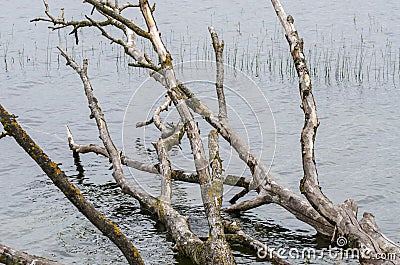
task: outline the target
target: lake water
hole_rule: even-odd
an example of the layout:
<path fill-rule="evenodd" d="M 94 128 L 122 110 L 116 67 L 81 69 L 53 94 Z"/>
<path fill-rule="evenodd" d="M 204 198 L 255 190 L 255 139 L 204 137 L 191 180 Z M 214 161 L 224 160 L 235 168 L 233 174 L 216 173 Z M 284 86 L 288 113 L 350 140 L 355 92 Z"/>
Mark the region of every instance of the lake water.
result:
<path fill-rule="evenodd" d="M 64 124 L 69 125 L 78 144 L 100 143 L 94 121 L 89 119 L 89 112 L 81 83 L 76 73 L 66 66 L 55 47 L 60 44 L 81 63 L 83 57 L 89 58 L 89 76 L 106 117 L 112 137 L 117 146 L 134 158 L 155 163 L 156 156 L 150 142 L 157 140 L 158 134 L 152 127 L 135 129 L 133 124 L 146 118 L 162 99 L 164 90 L 147 78 L 146 73 L 127 67 L 127 61 L 119 47 L 111 45 L 93 28 L 79 32 L 80 44 L 74 45 L 75 39 L 65 31 L 50 31 L 46 23 L 29 23 L 30 19 L 43 15 L 44 8 L 41 1 L 2 1 L 2 11 L 0 15 L 0 102 L 11 112 L 19 116 L 18 120 L 33 138 L 62 168 L 100 210 L 118 223 L 139 249 L 147 264 L 191 264 L 171 250 L 172 244 L 165 232 L 159 230 L 154 221 L 141 213 L 137 202 L 121 194 L 112 179 L 108 160 L 92 154 L 80 156 L 83 170 L 77 166 L 68 147 Z M 396 220 L 400 214 L 400 187 L 396 176 L 400 170 L 400 114 L 399 110 L 400 44 L 400 6 L 397 1 L 283 1 L 286 12 L 294 17 L 296 26 L 305 43 L 305 49 L 313 76 L 314 92 L 321 124 L 316 138 L 316 159 L 323 192 L 337 204 L 350 197 L 358 203 L 360 216 L 365 211 L 373 212 L 384 233 L 396 242 L 400 241 L 400 229 Z M 216 105 L 213 93 L 213 65 L 201 61 L 214 59 L 207 26 L 213 25 L 225 42 L 225 61 L 227 65 L 227 98 L 230 118 L 233 125 L 270 169 L 273 176 L 278 182 L 297 191 L 302 174 L 299 139 L 303 121 L 297 84 L 284 35 L 269 1 L 205 1 L 157 2 L 155 17 L 174 60 L 179 78 L 189 83 L 193 90 L 215 110 Z M 124 259 L 119 251 L 76 211 L 39 168 L 12 139 L 8 137 L 0 141 L 0 242 L 15 248 L 70 264 L 124 264 Z M 235 217 L 250 234 L 272 247 L 310 247 L 321 249 L 330 243 L 318 237 L 313 229 L 297 220 L 278 206 L 267 205 Z M 175 183 L 173 197 L 176 208 L 189 217 L 193 230 L 201 236 L 207 233 L 206 221 L 203 215 L 198 185 Z M 49 0 L 51 13 L 59 15 L 63 6 L 67 18 L 79 19 L 91 9 L 79 1 L 71 1 L 67 4 Z M 225 172 L 249 176 L 249 172 L 227 145 L 221 144 Z M 153 194 L 158 195 L 159 177 L 131 170 L 125 170 L 127 176 Z M 170 151 L 174 166 L 193 171 L 186 138 L 181 147 Z M 240 264 L 268 264 L 249 253 L 234 250 Z M 139 39 L 139 46 L 151 55 L 150 46 Z M 132 12 L 131 16 L 143 27 L 140 14 Z M 238 190 L 226 187 L 226 200 Z M 202 136 L 207 137 L 207 126 L 201 122 Z M 176 112 L 172 111 L 168 121 L 176 121 Z M 318 259 L 310 263 L 322 264 Z M 296 259 L 295 264 L 306 262 Z"/>

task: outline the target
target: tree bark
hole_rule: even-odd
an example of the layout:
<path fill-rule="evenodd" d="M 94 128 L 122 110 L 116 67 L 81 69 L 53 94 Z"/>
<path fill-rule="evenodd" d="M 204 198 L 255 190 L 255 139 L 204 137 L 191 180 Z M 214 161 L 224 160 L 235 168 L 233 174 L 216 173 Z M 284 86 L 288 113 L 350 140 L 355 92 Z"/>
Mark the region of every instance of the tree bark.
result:
<path fill-rule="evenodd" d="M 105 17 L 105 21 L 95 21 L 88 17 L 83 23 L 54 18 L 50 14 L 45 2 L 47 19 L 37 19 L 54 23 L 55 27 L 73 26 L 75 34 L 79 28 L 94 26 L 98 28 L 105 37 L 123 47 L 126 54 L 135 59 L 131 66 L 144 68 L 167 89 L 166 102 L 157 108 L 150 120 L 136 124 L 143 127 L 152 123 L 161 131 L 161 137 L 155 144 L 160 164 L 149 165 L 127 158 L 117 149 L 111 140 L 104 117 L 96 99 L 87 76 L 87 60 L 82 69 L 66 55 L 67 61 L 81 77 L 92 114 L 96 121 L 105 148 L 94 145 L 82 146 L 75 144 L 70 131 L 68 135 L 71 150 L 77 153 L 93 152 L 108 157 L 113 165 L 113 176 L 124 192 L 134 197 L 159 220 L 164 223 L 170 232 L 178 250 L 197 264 L 235 264 L 234 258 L 226 242 L 238 241 L 256 251 L 264 247 L 262 243 L 248 236 L 240 229 L 231 224 L 222 229 L 220 212 L 223 187 L 222 183 L 239 186 L 245 188 L 232 199 L 232 203 L 244 196 L 249 190 L 255 189 L 259 195 L 254 199 L 237 203 L 224 210 L 229 211 L 242 211 L 254 208 L 264 204 L 277 203 L 301 220 L 311 225 L 320 233 L 335 238 L 343 235 L 348 237 L 350 244 L 362 249 L 373 249 L 372 254 L 378 254 L 382 252 L 399 253 L 399 247 L 381 233 L 371 214 L 365 214 L 361 221 L 357 221 L 357 206 L 353 201 L 349 200 L 337 206 L 322 193 L 319 186 L 314 154 L 314 141 L 318 125 L 318 121 L 311 83 L 303 51 L 303 43 L 293 25 L 293 18 L 286 15 L 278 0 L 271 0 L 284 28 L 299 78 L 299 87 L 305 119 L 304 127 L 301 136 L 304 177 L 301 183 L 301 192 L 305 195 L 306 200 L 280 185 L 271 177 L 267 169 L 235 131 L 231 129 L 227 120 L 226 102 L 223 87 L 223 42 L 219 42 L 217 34 L 213 28 L 209 28 L 216 57 L 216 89 L 218 100 L 219 111 L 217 116 L 187 88 L 177 80 L 172 63 L 172 58 L 163 42 L 153 15 L 154 9 L 147 0 L 140 0 L 138 5 L 127 4 L 119 7 L 118 2 L 91 0 L 85 0 Z M 203 241 L 190 230 L 186 217 L 179 214 L 171 205 L 172 179 L 199 183 L 203 202 L 210 230 L 210 236 Z M 229 142 L 249 168 L 252 174 L 252 179 L 232 176 L 222 177 L 221 161 L 219 159 L 217 133 Z M 131 166 L 136 169 L 161 175 L 161 194 L 159 198 L 155 198 L 138 189 L 125 179 L 121 165 Z M 180 142 L 185 131 L 189 139 L 197 174 L 190 174 L 171 168 L 168 152 L 172 146 Z M 209 159 L 207 159 L 197 124 L 190 109 L 199 114 L 218 131 L 210 133 L 209 144 Z M 170 131 L 160 119 L 161 111 L 167 110 L 171 101 L 176 106 L 182 121 Z M 159 60 L 158 65 L 154 63 L 136 47 L 136 35 L 150 40 Z M 147 27 L 147 31 L 139 27 L 133 21 L 121 16 L 122 9 L 139 6 Z M 126 42 L 112 36 L 103 27 L 109 25 L 113 26 L 121 30 L 127 38 Z M 368 264 L 383 262 L 369 259 L 362 252 L 361 262 Z M 288 264 L 273 255 L 270 259 L 279 264 Z"/>
<path fill-rule="evenodd" d="M 29 265 L 33 264 L 40 265 L 62 265 L 64 264 L 60 263 L 44 258 L 33 255 L 31 255 L 25 252 L 20 251 L 4 245 L 0 243 L 0 263 L 3 263 L 7 265 Z"/>
<path fill-rule="evenodd" d="M 203 144 L 200 135 L 198 126 L 184 100 L 181 96 L 177 88 L 178 84 L 172 65 L 172 59 L 163 42 L 160 35 L 150 7 L 148 1 L 140 0 L 139 3 L 142 14 L 146 22 L 152 44 L 158 55 L 160 63 L 163 66 L 161 70 L 166 82 L 169 96 L 176 107 L 185 127 L 190 143 L 196 170 L 199 177 L 199 181 L 201 188 L 201 194 L 209 226 L 211 231 L 218 230 L 218 219 L 221 217 L 217 213 L 217 207 L 215 203 L 215 199 L 210 194 L 208 186 L 211 182 L 211 178 L 207 161 L 205 154 Z M 236 264 L 229 247 L 226 243 L 224 237 L 223 232 L 219 232 L 218 241 L 211 237 L 211 244 L 214 246 L 210 248 L 210 255 L 212 264 Z"/>
<path fill-rule="evenodd" d="M 93 205 L 84 198 L 79 189 L 68 180 L 68 176 L 60 169 L 58 165 L 49 158 L 44 152 L 30 137 L 22 128 L 18 123 L 13 115 L 9 114 L 0 103 L 0 118 L 4 128 L 16 141 L 31 157 L 41 168 L 52 181 L 64 194 L 79 211 L 120 249 L 130 264 L 134 265 L 145 264 L 136 248 L 126 237 L 116 224 L 110 221 L 103 215 L 98 212 Z"/>
<path fill-rule="evenodd" d="M 219 133 L 235 150 L 238 154 L 240 159 L 247 164 L 252 173 L 253 177 L 248 189 L 255 189 L 259 194 L 255 199 L 235 204 L 225 209 L 225 211 L 230 212 L 246 211 L 264 204 L 275 203 L 281 206 L 290 212 L 298 219 L 312 226 L 320 233 L 328 236 L 332 235 L 334 228 L 318 211 L 316 211 L 308 201 L 303 199 L 291 190 L 281 186 L 271 178 L 270 174 L 263 164 L 259 161 L 246 144 L 236 132 L 230 128 L 228 122 L 222 123 L 207 106 L 200 101 L 186 86 L 180 85 L 179 87 L 186 97 L 186 102 L 191 109 L 200 115 L 211 125 L 216 129 Z"/>
<path fill-rule="evenodd" d="M 314 208 L 331 223 L 335 225 L 337 232 L 334 236 L 344 236 L 349 239 L 349 246 L 360 249 L 360 262 L 363 264 L 381 264 L 385 262 L 393 262 L 393 264 L 400 264 L 400 260 L 392 261 L 379 260 L 378 257 L 383 253 L 387 253 L 394 250 L 398 255 L 400 252 L 400 248 L 393 242 L 386 240 L 387 244 L 379 244 L 366 230 L 365 232 L 357 219 L 357 206 L 355 202 L 351 200 L 346 200 L 342 205 L 336 205 L 328 198 L 323 194 L 319 185 L 314 152 L 314 145 L 317 129 L 319 125 L 315 103 L 312 91 L 312 85 L 311 80 L 303 51 L 303 40 L 298 37 L 298 33 L 294 26 L 294 20 L 292 16 L 286 14 L 279 0 L 271 0 L 277 15 L 285 31 L 286 36 L 298 75 L 300 96 L 302 102 L 301 106 L 305 117 L 304 126 L 301 135 L 301 146 L 304 176 L 301 182 L 300 189 Z M 380 233 L 379 238 L 386 238 Z M 374 227 L 375 223 L 369 227 Z M 365 220 L 364 224 L 369 223 Z"/>
<path fill-rule="evenodd" d="M 216 90 L 218 101 L 219 108 L 219 112 L 218 116 L 221 121 L 221 122 L 225 122 L 228 118 L 227 113 L 226 102 L 225 95 L 223 87 L 224 77 L 223 51 L 224 47 L 224 43 L 223 41 L 219 42 L 219 38 L 217 33 L 213 27 L 208 27 L 211 36 L 216 58 Z"/>

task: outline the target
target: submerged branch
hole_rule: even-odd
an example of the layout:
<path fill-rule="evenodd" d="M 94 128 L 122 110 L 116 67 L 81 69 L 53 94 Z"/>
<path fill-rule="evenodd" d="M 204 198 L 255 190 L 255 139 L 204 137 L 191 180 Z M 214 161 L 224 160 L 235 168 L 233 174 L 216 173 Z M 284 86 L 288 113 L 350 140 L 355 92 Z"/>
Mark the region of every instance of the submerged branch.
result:
<path fill-rule="evenodd" d="M 121 154 L 115 146 L 109 134 L 108 129 L 104 115 L 94 95 L 92 86 L 87 75 L 88 60 L 86 58 L 82 68 L 64 51 L 59 47 L 58 47 L 63 57 L 67 60 L 67 64 L 78 73 L 83 83 L 85 92 L 91 112 L 91 116 L 95 118 L 100 136 L 105 148 L 109 154 L 109 158 L 113 166 L 113 171 L 112 175 L 123 192 L 132 196 L 142 202 L 146 201 L 146 204 L 150 204 L 155 201 L 155 198 L 141 191 L 130 182 L 126 178 L 123 171 L 121 161 Z"/>
<path fill-rule="evenodd" d="M 218 220 L 216 216 L 220 217 L 216 210 L 215 199 L 209 193 L 207 187 L 211 182 L 211 177 L 208 164 L 199 131 L 198 125 L 194 120 L 193 116 L 177 88 L 178 82 L 175 76 L 172 64 L 172 59 L 163 42 L 159 33 L 155 20 L 153 16 L 153 12 L 149 5 L 148 1 L 140 0 L 140 7 L 147 26 L 152 44 L 159 57 L 160 64 L 162 65 L 162 73 L 166 82 L 169 96 L 176 107 L 184 125 L 191 147 L 193 158 L 201 189 L 201 195 L 203 202 L 205 211 L 210 229 L 217 229 L 216 224 Z M 218 241 L 212 239 L 210 243 L 206 244 L 206 247 L 210 247 L 211 252 L 207 255 L 209 259 L 208 264 L 236 264 L 232 253 L 223 236 Z"/>
<path fill-rule="evenodd" d="M 400 246 L 395 247 L 387 250 L 386 245 L 382 246 L 374 239 L 368 230 L 364 231 L 357 219 L 357 206 L 355 202 L 351 200 L 346 200 L 342 205 L 335 205 L 328 197 L 323 194 L 319 185 L 318 176 L 315 160 L 314 145 L 317 129 L 319 125 L 316 107 L 312 91 L 312 85 L 303 49 L 303 40 L 299 38 L 298 33 L 294 26 L 294 20 L 292 16 L 286 14 L 279 0 L 271 0 L 277 15 L 284 29 L 296 69 L 298 75 L 300 96 L 302 103 L 301 107 L 304 113 L 304 126 L 301 133 L 301 140 L 302 158 L 304 175 L 300 185 L 300 190 L 315 209 L 331 223 L 334 224 L 337 231 L 333 236 L 344 236 L 350 239 L 349 246 L 357 248 L 361 251 L 359 258 L 362 264 L 383 264 L 385 260 L 376 259 L 380 253 L 387 253 L 394 250 L 397 255 L 400 253 Z M 387 238 L 379 232 L 379 238 Z M 400 259 L 392 263 L 395 264 L 400 264 Z M 390 241 L 390 246 L 397 245 Z"/>
<path fill-rule="evenodd" d="M 85 198 L 77 187 L 68 180 L 69 178 L 59 167 L 56 163 L 51 160 L 44 152 L 30 137 L 17 122 L 15 118 L 6 111 L 0 103 L 0 118 L 4 128 L 41 168 L 52 181 L 64 194 L 79 211 L 120 249 L 130 264 L 144 264 L 143 260 L 135 247 L 126 237 L 116 224 L 108 220 L 105 216 L 98 212 L 92 204 L 88 201 Z"/>
<path fill-rule="evenodd" d="M 191 109 L 200 115 L 212 126 L 216 129 L 219 133 L 235 150 L 238 154 L 240 159 L 247 164 L 253 174 L 253 178 L 248 189 L 255 189 L 259 193 L 257 197 L 247 203 L 235 204 L 225 209 L 225 211 L 232 212 L 245 211 L 264 204 L 275 203 L 286 209 L 298 219 L 311 225 L 321 234 L 331 236 L 335 227 L 331 224 L 315 210 L 307 200 L 305 200 L 292 191 L 283 187 L 273 180 L 264 165 L 260 162 L 240 136 L 229 126 L 228 122 L 224 123 L 220 122 L 213 112 L 203 103 L 184 85 L 180 83 L 179 89 L 184 93 L 186 102 Z"/>
<path fill-rule="evenodd" d="M 230 222 L 224 221 L 224 226 L 227 238 L 230 243 L 242 244 L 241 245 L 246 247 L 254 251 L 258 257 L 265 257 L 265 259 L 274 263 L 274 264 L 285 265 L 290 265 L 292 264 L 280 257 L 281 253 L 277 253 L 274 248 L 270 248 L 266 245 L 259 241 L 260 240 L 255 239 L 244 232 L 240 226 L 235 222 Z"/>
<path fill-rule="evenodd" d="M 93 153 L 104 156 L 108 158 L 109 156 L 107 150 L 103 147 L 99 146 L 95 144 L 83 145 L 76 144 L 72 137 L 72 133 L 69 131 L 68 135 L 68 139 L 71 139 L 72 145 L 70 143 L 70 149 L 75 152 L 80 153 Z M 126 166 L 141 171 L 149 173 L 157 174 L 161 173 L 159 169 L 159 164 L 152 165 L 132 159 L 122 154 L 121 157 L 121 163 Z M 199 183 L 199 179 L 197 173 L 188 173 L 181 170 L 176 170 L 172 169 L 171 176 L 173 180 L 191 183 Z M 225 185 L 241 187 L 248 189 L 251 180 L 241 176 L 229 175 L 223 175 L 223 182 Z"/>
<path fill-rule="evenodd" d="M 4 245 L 0 243 L 0 263 L 3 263 L 9 265 L 31 264 L 40 265 L 62 265 L 64 264 L 60 263 L 44 258 L 33 255 L 31 255 L 25 252 L 20 251 Z"/>

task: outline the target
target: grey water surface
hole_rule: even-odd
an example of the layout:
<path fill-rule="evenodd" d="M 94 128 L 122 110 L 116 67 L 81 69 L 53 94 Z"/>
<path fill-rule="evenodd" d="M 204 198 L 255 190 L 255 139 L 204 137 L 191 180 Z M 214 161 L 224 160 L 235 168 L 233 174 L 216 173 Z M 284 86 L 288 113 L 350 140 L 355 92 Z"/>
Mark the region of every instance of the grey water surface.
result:
<path fill-rule="evenodd" d="M 120 193 L 112 178 L 107 159 L 93 154 L 82 155 L 79 161 L 74 160 L 68 146 L 64 124 L 68 124 L 78 144 L 100 143 L 96 126 L 90 114 L 79 77 L 65 63 L 55 46 L 65 48 L 80 64 L 83 58 L 89 58 L 89 76 L 108 123 L 111 135 L 117 146 L 127 154 L 141 161 L 156 163 L 157 158 L 151 143 L 159 137 L 153 126 L 136 130 L 135 122 L 145 120 L 163 99 L 163 88 L 147 77 L 144 71 L 127 67 L 128 60 L 118 46 L 112 45 L 94 29 L 80 30 L 78 46 L 68 30 L 52 31 L 45 22 L 29 23 L 32 18 L 45 15 L 42 1 L 16 1 L 2 0 L 0 18 L 0 104 L 19 117 L 18 121 L 53 160 L 57 162 L 70 178 L 99 209 L 119 225 L 137 246 L 147 264 L 191 264 L 172 250 L 173 244 L 165 231 L 141 211 L 137 201 Z M 399 215 L 400 186 L 396 176 L 400 170 L 400 81 L 400 6 L 397 0 L 381 1 L 289 1 L 281 1 L 286 11 L 294 17 L 296 27 L 304 41 L 311 73 L 320 122 L 316 142 L 316 159 L 322 191 L 337 204 L 351 197 L 358 203 L 360 218 L 364 211 L 372 212 L 383 232 L 394 241 L 400 242 Z M 163 38 L 174 59 L 178 77 L 189 84 L 193 91 L 215 110 L 217 106 L 214 93 L 214 71 L 212 61 L 214 57 L 207 27 L 212 24 L 225 42 L 226 88 L 229 116 L 233 126 L 270 170 L 273 177 L 281 184 L 297 192 L 302 173 L 299 137 L 303 122 L 296 78 L 284 35 L 269 1 L 206 1 L 157 1 L 155 16 Z M 40 169 L 9 136 L 0 140 L 0 243 L 68 264 L 124 264 L 125 260 L 119 250 L 96 230 L 63 196 Z M 330 242 L 318 236 L 313 228 L 302 223 L 277 205 L 266 205 L 237 216 L 230 216 L 238 221 L 248 233 L 271 247 L 325 249 Z M 178 210 L 189 216 L 192 229 L 200 235 L 207 235 L 207 222 L 202 211 L 198 185 L 176 182 L 174 186 L 173 199 Z M 50 11 L 58 17 L 63 7 L 66 18 L 80 19 L 92 9 L 78 1 L 49 1 Z M 249 172 L 228 145 L 221 143 L 221 152 L 226 172 L 250 177 Z M 157 195 L 160 182 L 157 176 L 126 169 L 126 176 L 151 194 Z M 174 166 L 193 171 L 188 141 L 185 137 L 181 149 L 175 148 L 170 152 Z M 237 246 L 234 253 L 240 264 L 269 264 Z M 139 38 L 138 46 L 156 59 L 149 44 Z M 127 12 L 140 26 L 144 26 L 140 13 L 136 10 Z M 325 256 L 323 260 L 311 259 L 310 264 L 335 264 L 331 258 Z M 225 206 L 232 195 L 240 189 L 226 187 Z M 209 127 L 200 121 L 202 137 L 206 138 Z M 176 111 L 172 108 L 170 116 L 162 116 L 169 121 L 176 121 Z M 306 259 L 296 259 L 294 264 L 306 264 Z M 118 39 L 123 37 L 120 32 L 111 31 Z M 351 259 L 342 262 L 354 263 Z"/>

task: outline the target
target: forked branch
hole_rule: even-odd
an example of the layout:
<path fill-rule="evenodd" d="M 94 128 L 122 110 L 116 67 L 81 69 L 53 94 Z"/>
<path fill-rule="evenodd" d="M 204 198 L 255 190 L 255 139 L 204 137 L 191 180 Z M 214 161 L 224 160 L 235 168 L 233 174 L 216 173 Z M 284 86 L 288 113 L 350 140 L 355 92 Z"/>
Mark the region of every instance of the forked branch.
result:
<path fill-rule="evenodd" d="M 302 158 L 304 175 L 300 185 L 300 189 L 314 208 L 331 223 L 334 224 L 337 231 L 333 236 L 345 236 L 350 239 L 349 242 L 350 247 L 357 247 L 360 251 L 360 260 L 362 264 L 381 264 L 385 262 L 391 262 L 394 264 L 399 264 L 400 260 L 392 261 L 381 260 L 377 258 L 382 253 L 394 252 L 400 254 L 400 247 L 395 244 L 380 233 L 375 233 L 371 234 L 369 230 L 364 230 L 357 219 L 357 206 L 355 202 L 351 200 L 346 200 L 342 205 L 335 205 L 328 197 L 323 194 L 319 185 L 318 176 L 315 160 L 314 145 L 317 129 L 319 125 L 316 107 L 312 91 L 312 85 L 303 49 L 303 40 L 299 38 L 298 33 L 294 26 L 294 20 L 292 16 L 286 14 L 279 0 L 271 0 L 277 15 L 285 31 L 286 36 L 297 72 L 299 80 L 299 88 L 305 120 L 301 135 L 301 140 Z M 381 245 L 372 235 L 387 243 Z"/>

